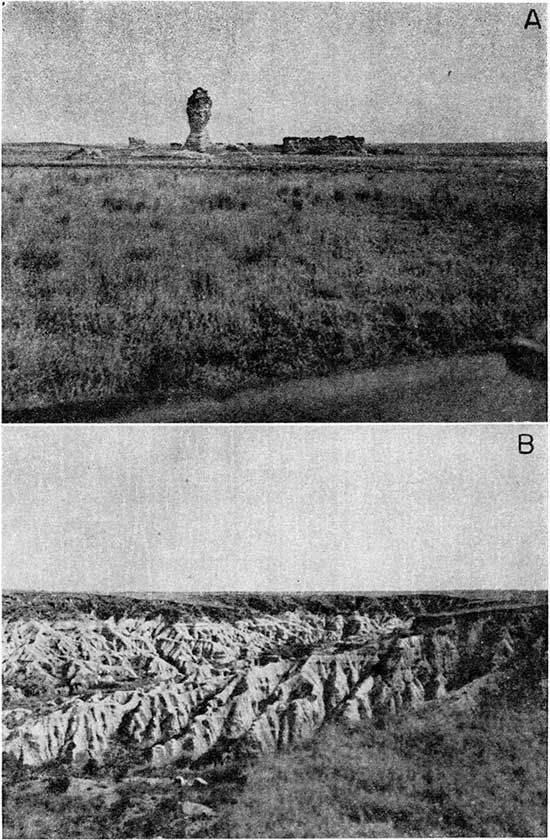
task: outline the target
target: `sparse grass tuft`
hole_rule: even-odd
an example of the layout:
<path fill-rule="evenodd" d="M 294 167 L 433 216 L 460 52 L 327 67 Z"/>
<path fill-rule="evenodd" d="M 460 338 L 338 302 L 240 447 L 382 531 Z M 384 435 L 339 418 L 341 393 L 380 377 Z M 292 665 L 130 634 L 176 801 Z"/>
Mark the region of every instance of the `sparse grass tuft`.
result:
<path fill-rule="evenodd" d="M 59 252 L 54 248 L 40 245 L 31 241 L 23 247 L 15 258 L 14 264 L 29 274 L 37 274 L 55 269 L 59 267 L 61 263 Z"/>
<path fill-rule="evenodd" d="M 124 255 L 127 260 L 138 261 L 146 261 L 151 259 L 157 251 L 156 247 L 148 246 L 141 247 L 139 246 L 134 246 L 129 248 L 125 251 Z"/>
<path fill-rule="evenodd" d="M 234 210 L 238 203 L 228 191 L 220 191 L 210 198 L 208 203 L 210 210 Z"/>

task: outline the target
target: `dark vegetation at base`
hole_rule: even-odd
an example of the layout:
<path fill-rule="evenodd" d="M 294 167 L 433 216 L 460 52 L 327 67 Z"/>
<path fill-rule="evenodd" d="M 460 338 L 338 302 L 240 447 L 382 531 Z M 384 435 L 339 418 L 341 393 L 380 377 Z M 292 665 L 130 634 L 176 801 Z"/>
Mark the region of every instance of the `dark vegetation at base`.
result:
<path fill-rule="evenodd" d="M 319 378 L 309 378 L 278 383 L 272 387 L 241 391 L 234 395 L 218 400 L 211 398 L 192 400 L 184 394 L 172 393 L 168 400 L 163 392 L 142 397 L 115 398 L 101 402 L 69 403 L 3 412 L 3 422 L 111 422 L 140 423 L 253 422 L 257 423 L 320 422 L 425 422 L 428 417 L 433 422 L 544 422 L 547 417 L 546 383 L 525 377 L 525 364 L 513 374 L 507 367 L 503 357 L 496 352 L 473 356 L 455 355 L 446 359 L 428 360 L 362 371 L 338 373 Z"/>
<path fill-rule="evenodd" d="M 546 836 L 547 722 L 546 702 L 540 686 L 543 657 L 520 651 L 483 697 L 475 714 L 449 711 L 444 704 L 435 704 L 388 719 L 356 725 L 328 724 L 309 744 L 258 760 L 226 758 L 224 764 L 205 757 L 198 768 L 209 786 L 189 794 L 188 798 L 214 809 L 214 817 L 186 819 L 181 812 L 182 797 L 170 779 L 182 771 L 177 766 L 149 772 L 124 745 L 115 745 L 102 768 L 90 767 L 70 771 L 60 763 L 40 769 L 24 768 L 9 757 L 4 763 L 4 836 L 26 838 L 218 837 Z M 75 793 L 74 780 L 80 778 L 95 785 L 87 795 Z"/>
<path fill-rule="evenodd" d="M 154 394 L 220 397 L 268 382 L 453 354 L 486 350 L 527 329 L 545 309 L 545 187 L 542 161 L 534 159 L 446 159 L 440 172 L 403 157 L 401 167 L 314 172 L 61 170 L 42 171 L 10 170 L 3 181 L 4 408 L 11 420 L 33 418 L 16 412 L 53 409 L 62 404 L 81 416 L 122 400 L 145 402 Z"/>
<path fill-rule="evenodd" d="M 4 620 L 25 619 L 46 619 L 51 621 L 68 618 L 76 618 L 92 612 L 100 619 L 142 616 L 148 618 L 160 615 L 171 621 L 184 620 L 204 616 L 217 620 L 246 618 L 260 613 L 275 614 L 290 610 L 304 610 L 328 615 L 353 611 L 368 611 L 385 610 L 399 617 L 409 617 L 474 607 L 471 594 L 450 595 L 446 593 L 377 594 L 313 593 L 308 594 L 274 593 L 183 593 L 176 598 L 151 595 L 145 598 L 122 594 L 57 593 L 38 591 L 15 591 L 2 594 L 2 611 Z M 504 603 L 528 605 L 546 609 L 547 592 L 503 591 L 498 600 L 499 606 Z"/>
<path fill-rule="evenodd" d="M 166 396 L 164 392 L 144 394 L 113 397 L 101 400 L 75 401 L 62 402 L 57 404 L 17 409 L 13 410 L 4 409 L 2 414 L 4 423 L 71 423 L 101 421 L 105 418 L 110 418 L 132 410 L 146 406 L 152 409 L 164 402 Z"/>
<path fill-rule="evenodd" d="M 256 766 L 237 802 L 227 809 L 216 826 L 215 837 L 242 837 L 497 836 L 546 836 L 546 752 L 547 724 L 545 707 L 534 702 L 494 707 L 492 698 L 478 714 L 437 715 L 433 709 L 409 714 L 388 724 L 386 730 L 362 725 L 352 730 L 329 726 L 309 746 L 262 761 Z"/>

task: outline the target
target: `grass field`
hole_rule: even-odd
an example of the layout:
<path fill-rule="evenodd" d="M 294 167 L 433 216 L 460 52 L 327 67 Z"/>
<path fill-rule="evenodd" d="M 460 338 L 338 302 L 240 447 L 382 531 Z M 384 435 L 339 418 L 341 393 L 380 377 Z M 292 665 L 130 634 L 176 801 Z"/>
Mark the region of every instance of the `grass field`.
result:
<path fill-rule="evenodd" d="M 545 310 L 546 250 L 545 162 L 543 157 L 417 158 L 355 163 L 350 168 L 247 170 L 107 167 L 55 168 L 10 167 L 3 171 L 3 405 L 9 411 L 71 403 L 106 404 L 119 397 L 144 405 L 152 395 L 221 398 L 258 385 L 454 354 L 484 352 L 541 317 Z"/>
<path fill-rule="evenodd" d="M 428 714 L 410 714 L 387 730 L 362 727 L 347 732 L 338 727 L 328 728 L 308 746 L 264 761 L 255 768 L 235 806 L 227 807 L 218 827 L 220 837 L 427 837 L 546 836 L 546 717 L 543 709 L 526 708 L 482 712 L 476 720 L 464 715 L 431 719 Z"/>
<path fill-rule="evenodd" d="M 351 728 L 338 724 L 326 726 L 309 744 L 266 757 L 251 765 L 236 760 L 221 766 L 206 765 L 199 771 L 209 779 L 210 788 L 194 797 L 216 811 L 216 821 L 189 823 L 181 814 L 177 792 L 166 777 L 166 787 L 152 788 L 146 776 L 132 777 L 128 755 L 115 749 L 98 776 L 81 781 L 95 786 L 79 793 L 78 780 L 72 779 L 70 792 L 64 793 L 69 779 L 63 766 L 27 769 L 7 760 L 4 770 L 3 822 L 4 838 L 63 837 L 447 837 L 546 837 L 547 713 L 543 699 L 532 694 L 512 703 L 500 698 L 496 705 L 486 704 L 473 716 L 467 713 L 446 714 L 429 709 L 408 713 L 380 728 L 367 723 Z"/>

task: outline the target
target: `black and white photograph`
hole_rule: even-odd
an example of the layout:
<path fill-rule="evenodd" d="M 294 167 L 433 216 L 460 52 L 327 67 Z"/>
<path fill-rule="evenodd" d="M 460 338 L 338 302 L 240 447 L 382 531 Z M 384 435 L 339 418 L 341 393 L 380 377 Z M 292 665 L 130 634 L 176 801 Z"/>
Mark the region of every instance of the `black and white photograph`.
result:
<path fill-rule="evenodd" d="M 114 425 L 5 425 L 3 498 L 4 750 L 3 836 L 7 838 L 366 837 L 546 837 L 547 746 L 546 675 L 547 628 L 546 427 L 506 425 L 165 425 Z"/>
<path fill-rule="evenodd" d="M 3 413 L 5 422 L 524 422 L 546 421 L 546 4 L 483 3 L 265 2 L 8 2 L 3 4 L 3 179 L 2 183 Z"/>
<path fill-rule="evenodd" d="M 515 838 L 548 837 L 547 4 L 338 0 L 8 0 L 2 3 L 2 413 L 1 434 L 2 654 L 2 837 L 22 840 L 240 838 Z"/>

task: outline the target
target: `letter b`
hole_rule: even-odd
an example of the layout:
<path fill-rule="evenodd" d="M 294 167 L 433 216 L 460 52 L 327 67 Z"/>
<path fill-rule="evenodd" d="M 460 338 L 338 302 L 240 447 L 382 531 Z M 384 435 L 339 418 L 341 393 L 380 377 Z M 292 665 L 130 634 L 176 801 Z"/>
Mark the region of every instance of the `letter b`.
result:
<path fill-rule="evenodd" d="M 534 450 L 534 440 L 533 435 L 526 433 L 522 433 L 518 435 L 518 450 L 519 454 L 526 455 L 531 454 Z"/>

